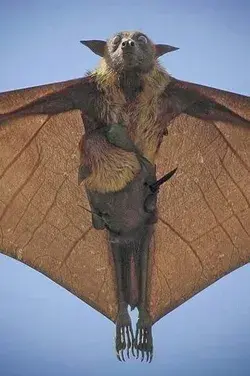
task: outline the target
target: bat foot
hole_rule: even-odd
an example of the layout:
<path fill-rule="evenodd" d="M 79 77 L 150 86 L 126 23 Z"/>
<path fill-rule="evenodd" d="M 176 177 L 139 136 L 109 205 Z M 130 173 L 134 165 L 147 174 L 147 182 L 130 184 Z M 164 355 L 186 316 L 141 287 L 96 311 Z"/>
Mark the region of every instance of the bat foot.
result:
<path fill-rule="evenodd" d="M 134 340 L 134 336 L 130 317 L 126 307 L 125 309 L 120 310 L 117 317 L 116 324 L 116 354 L 119 361 L 125 361 L 124 351 L 128 357 L 126 358 L 130 358 L 130 351 L 134 357 L 134 354 L 135 356 L 133 346 Z"/>
<path fill-rule="evenodd" d="M 140 355 L 142 362 L 144 359 L 148 362 L 151 363 L 151 362 L 153 358 L 153 346 L 152 327 L 152 323 L 149 315 L 146 310 L 141 310 L 139 314 L 139 318 L 136 327 L 136 333 L 135 338 L 134 347 L 136 351 L 136 358 L 138 359 Z"/>

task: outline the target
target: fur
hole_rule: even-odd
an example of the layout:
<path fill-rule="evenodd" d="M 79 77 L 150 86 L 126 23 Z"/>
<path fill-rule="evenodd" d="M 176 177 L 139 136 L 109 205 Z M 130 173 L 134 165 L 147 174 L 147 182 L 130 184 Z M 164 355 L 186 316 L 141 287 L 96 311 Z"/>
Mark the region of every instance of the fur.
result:
<path fill-rule="evenodd" d="M 91 73 L 92 78 L 96 81 L 98 90 L 103 96 L 102 100 L 98 107 L 100 111 L 98 115 L 101 122 L 105 124 L 113 124 L 122 123 L 127 126 L 129 135 L 131 139 L 135 144 L 142 155 L 152 163 L 154 164 L 158 149 L 162 140 L 164 128 L 159 116 L 160 102 L 160 98 L 162 93 L 170 81 L 170 77 L 157 61 L 151 71 L 145 74 L 140 74 L 142 89 L 132 101 L 126 99 L 124 93 L 119 84 L 119 74 L 110 68 L 106 62 L 105 58 L 102 58 L 100 65 L 96 70 Z M 96 143 L 92 158 L 90 158 L 90 149 L 86 149 L 85 153 L 92 162 L 92 173 L 90 177 L 86 179 L 85 184 L 88 189 L 105 192 L 122 190 L 129 183 L 140 170 L 140 166 L 134 153 L 127 152 L 108 144 L 104 139 L 101 145 L 100 152 L 97 152 Z M 134 85 L 128 81 L 127 85 Z"/>
<path fill-rule="evenodd" d="M 91 136 L 85 135 L 84 140 L 81 146 L 84 150 L 84 154 L 88 156 L 85 160 L 80 162 L 88 166 L 92 172 L 89 177 L 85 181 L 86 188 L 92 191 L 97 191 L 102 193 L 120 191 L 130 182 L 131 182 L 141 169 L 140 164 L 135 154 L 121 149 L 109 144 L 103 135 L 98 131 L 94 131 Z"/>

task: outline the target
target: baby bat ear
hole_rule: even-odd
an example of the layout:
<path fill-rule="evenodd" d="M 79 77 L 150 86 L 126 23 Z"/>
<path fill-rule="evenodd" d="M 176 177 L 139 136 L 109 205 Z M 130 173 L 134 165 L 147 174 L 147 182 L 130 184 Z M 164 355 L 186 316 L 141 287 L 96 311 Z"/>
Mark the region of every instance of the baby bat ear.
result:
<path fill-rule="evenodd" d="M 89 48 L 96 54 L 102 57 L 104 56 L 105 48 L 106 46 L 106 42 L 101 40 L 87 40 L 85 41 L 80 41 L 81 43 Z"/>
<path fill-rule="evenodd" d="M 179 49 L 179 48 L 172 46 L 164 44 L 156 44 L 155 46 L 156 52 L 156 56 L 157 58 L 165 54 Z"/>

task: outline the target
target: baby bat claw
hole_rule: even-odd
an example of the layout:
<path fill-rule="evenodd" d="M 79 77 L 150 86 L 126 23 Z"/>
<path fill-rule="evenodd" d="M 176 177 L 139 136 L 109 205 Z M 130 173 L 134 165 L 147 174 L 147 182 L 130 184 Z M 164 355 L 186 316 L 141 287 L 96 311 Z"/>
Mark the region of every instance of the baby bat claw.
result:
<path fill-rule="evenodd" d="M 152 363 L 151 362 L 153 358 L 153 344 L 152 329 L 152 325 L 150 317 L 146 310 L 144 310 L 139 312 L 139 318 L 136 327 L 136 333 L 135 338 L 134 347 L 136 350 L 136 358 L 138 359 L 141 352 L 141 361 L 146 360 L 146 362 Z"/>
<path fill-rule="evenodd" d="M 118 313 L 118 316 L 116 322 L 116 354 L 119 361 L 125 361 L 124 352 L 126 349 L 127 358 L 130 358 L 130 350 L 133 356 L 134 356 L 134 351 L 133 346 L 134 340 L 134 336 L 130 317 L 126 308 Z"/>

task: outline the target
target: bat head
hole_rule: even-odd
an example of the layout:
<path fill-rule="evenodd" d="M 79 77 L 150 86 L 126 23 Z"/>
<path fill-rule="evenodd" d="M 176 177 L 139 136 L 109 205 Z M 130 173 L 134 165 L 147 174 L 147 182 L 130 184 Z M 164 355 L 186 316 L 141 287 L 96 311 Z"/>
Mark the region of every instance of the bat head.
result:
<path fill-rule="evenodd" d="M 98 40 L 92 40 L 82 41 L 80 42 L 89 48 L 96 54 L 104 58 L 107 64 L 117 72 L 133 70 L 146 73 L 152 69 L 158 57 L 162 56 L 163 54 L 177 50 L 178 48 L 164 44 L 154 44 L 144 33 L 137 31 L 123 31 L 116 34 L 106 41 Z"/>

